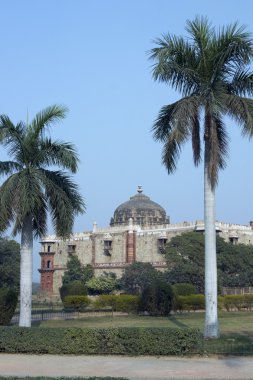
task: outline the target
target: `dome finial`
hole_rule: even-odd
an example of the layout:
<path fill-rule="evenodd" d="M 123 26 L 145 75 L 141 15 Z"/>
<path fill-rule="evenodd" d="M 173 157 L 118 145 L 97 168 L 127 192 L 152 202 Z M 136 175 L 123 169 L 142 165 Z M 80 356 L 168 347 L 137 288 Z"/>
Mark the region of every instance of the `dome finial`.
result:
<path fill-rule="evenodd" d="M 138 185 L 137 191 L 140 195 L 143 191 L 142 186 L 140 185 Z"/>

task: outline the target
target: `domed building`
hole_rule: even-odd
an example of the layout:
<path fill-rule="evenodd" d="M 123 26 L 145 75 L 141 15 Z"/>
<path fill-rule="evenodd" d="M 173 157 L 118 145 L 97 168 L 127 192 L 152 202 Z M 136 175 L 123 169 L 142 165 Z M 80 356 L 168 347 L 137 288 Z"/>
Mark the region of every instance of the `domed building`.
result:
<path fill-rule="evenodd" d="M 147 196 L 143 194 L 142 186 L 138 186 L 137 194 L 131 197 L 129 201 L 125 202 L 117 207 L 114 213 L 114 216 L 111 220 L 110 226 L 128 225 L 130 218 L 132 219 L 134 225 L 147 226 L 169 224 L 169 218 L 166 217 L 166 213 L 164 209 L 157 203 L 153 201 Z"/>
<path fill-rule="evenodd" d="M 109 227 L 99 228 L 94 222 L 92 230 L 80 233 L 75 233 L 67 240 L 62 240 L 54 235 L 44 237 L 41 242 L 41 266 L 39 270 L 41 277 L 41 291 L 49 300 L 59 300 L 59 289 L 62 284 L 62 278 L 69 259 L 73 255 L 77 256 L 83 265 L 92 264 L 96 277 L 105 272 L 114 272 L 119 278 L 127 266 L 135 262 L 146 262 L 150 263 L 159 270 L 164 270 L 168 267 L 165 258 L 165 245 L 173 237 L 184 232 L 195 231 L 204 232 L 204 221 L 186 222 L 171 225 L 164 208 L 144 194 L 140 185 L 136 194 L 127 201 L 118 206 L 115 210 Z M 253 222 L 250 227 L 216 222 L 217 233 L 232 244 L 241 243 L 253 245 Z"/>

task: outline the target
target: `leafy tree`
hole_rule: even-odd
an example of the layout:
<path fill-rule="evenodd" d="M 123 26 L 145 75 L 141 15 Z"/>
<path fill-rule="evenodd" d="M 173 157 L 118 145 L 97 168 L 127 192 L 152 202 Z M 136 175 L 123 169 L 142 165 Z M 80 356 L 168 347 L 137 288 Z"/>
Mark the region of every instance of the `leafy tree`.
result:
<path fill-rule="evenodd" d="M 186 30 L 190 37 L 186 39 L 168 34 L 156 40 L 156 47 L 152 49 L 150 56 L 155 62 L 153 70 L 154 79 L 168 84 L 173 88 L 181 93 L 183 97 L 175 103 L 163 106 L 153 127 L 155 139 L 164 143 L 162 160 L 169 173 L 174 173 L 183 144 L 188 140 L 192 142 L 194 165 L 199 165 L 202 159 L 201 142 L 203 137 L 204 153 L 204 208 L 205 230 L 205 290 L 206 298 L 205 337 L 218 338 L 219 332 L 217 309 L 217 275 L 216 252 L 215 209 L 215 190 L 218 180 L 218 172 L 225 167 L 228 150 L 228 137 L 224 122 L 224 116 L 228 116 L 242 126 L 242 134 L 252 138 L 253 131 L 253 100 L 246 97 L 253 95 L 253 74 L 248 68 L 253 55 L 253 45 L 251 36 L 244 28 L 234 24 L 222 28 L 217 31 L 211 25 L 206 18 L 197 18 L 192 21 L 187 21 Z"/>
<path fill-rule="evenodd" d="M 5 238 L 0 238 L 0 288 L 8 288 L 13 290 L 18 293 L 19 292 L 20 274 L 20 245 L 16 241 Z"/>
<path fill-rule="evenodd" d="M 246 245 L 242 244 L 232 245 L 231 243 L 227 243 L 222 239 L 217 239 L 217 257 L 218 273 L 220 273 L 220 283 L 225 287 L 245 287 L 253 285 L 253 247 L 250 245 Z"/>
<path fill-rule="evenodd" d="M 67 268 L 63 275 L 62 280 L 63 285 L 65 285 L 77 280 L 83 282 L 84 284 L 93 277 L 94 271 L 91 265 L 89 265 L 83 266 L 77 256 L 73 255 L 69 259 L 67 263 Z"/>
<path fill-rule="evenodd" d="M 80 261 L 77 256 L 71 256 L 68 261 L 67 264 L 67 268 L 62 278 L 62 284 L 65 285 L 72 282 L 76 280 L 79 280 L 80 282 L 82 275 L 82 266 Z"/>
<path fill-rule="evenodd" d="M 143 291 L 141 297 L 140 309 L 147 312 L 152 315 L 157 315 L 168 316 L 172 308 L 174 296 L 173 290 L 171 286 L 166 283 L 164 279 L 157 278 L 146 286 Z"/>
<path fill-rule="evenodd" d="M 94 275 L 94 270 L 92 266 L 93 265 L 87 264 L 83 269 L 82 275 L 82 279 L 81 280 L 85 283 L 83 284 L 87 284 L 87 283 Z"/>
<path fill-rule="evenodd" d="M 3 325 L 7 325 L 10 323 L 16 308 L 18 300 L 18 298 L 17 294 L 13 289 L 3 288 L 4 289 L 0 289 L 0 326 Z"/>
<path fill-rule="evenodd" d="M 183 282 L 193 284 L 199 293 L 204 293 L 204 237 L 202 233 L 194 232 L 190 232 L 172 238 L 170 242 L 167 244 L 166 253 L 166 257 L 168 264 L 169 271 L 165 275 L 168 282 L 172 284 L 181 283 Z"/>
<path fill-rule="evenodd" d="M 94 294 L 92 295 L 101 294 L 108 294 L 112 292 L 113 290 L 117 290 L 119 287 L 119 281 L 116 277 L 115 273 L 108 273 L 104 273 L 99 277 L 94 277 L 89 280 L 86 285 L 87 285 L 88 290 L 89 294 Z"/>
<path fill-rule="evenodd" d="M 13 235 L 21 234 L 20 318 L 19 326 L 31 327 L 32 264 L 33 238 L 42 236 L 46 234 L 47 220 L 47 212 L 51 214 L 53 225 L 58 236 L 67 237 L 71 232 L 75 216 L 79 213 L 84 211 L 84 203 L 76 185 L 72 180 L 68 173 L 60 170 L 51 170 L 53 165 L 73 173 L 77 172 L 78 156 L 72 144 L 58 141 L 53 141 L 46 136 L 47 128 L 65 117 L 66 108 L 54 105 L 38 113 L 30 123 L 20 122 L 15 126 L 7 115 L 0 115 L 0 141 L 7 149 L 12 161 L 0 161 L 0 174 L 8 178 L 0 186 L 0 234 L 13 224 Z"/>
<path fill-rule="evenodd" d="M 159 277 L 163 275 L 159 272 L 149 263 L 145 263 L 137 262 L 130 265 L 126 268 L 124 273 L 121 279 L 121 287 L 126 293 L 140 295 L 144 289 L 148 285 Z"/>
<path fill-rule="evenodd" d="M 172 238 L 167 245 L 166 252 L 166 257 L 169 269 L 165 274 L 167 281 L 172 284 L 176 284 L 183 281 L 194 285 L 198 293 L 204 293 L 204 237 L 202 233 L 196 232 L 189 232 Z M 224 241 L 221 237 L 217 236 L 217 255 L 218 279 L 219 289 L 223 286 L 227 287 L 234 286 L 243 287 L 248 286 L 252 286 L 253 282 L 253 246 L 241 244 L 235 245 Z"/>

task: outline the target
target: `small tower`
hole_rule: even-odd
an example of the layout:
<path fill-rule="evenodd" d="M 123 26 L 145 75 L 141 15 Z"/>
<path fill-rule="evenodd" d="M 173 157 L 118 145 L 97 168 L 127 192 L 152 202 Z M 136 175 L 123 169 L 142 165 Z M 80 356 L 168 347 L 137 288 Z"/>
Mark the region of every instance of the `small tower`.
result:
<path fill-rule="evenodd" d="M 40 267 L 39 271 L 41 274 L 41 279 L 40 288 L 42 292 L 51 293 L 53 293 L 53 285 L 54 265 L 55 245 L 55 241 L 46 241 L 42 243 L 42 251 L 40 252 L 39 253 L 41 257 L 41 269 Z"/>

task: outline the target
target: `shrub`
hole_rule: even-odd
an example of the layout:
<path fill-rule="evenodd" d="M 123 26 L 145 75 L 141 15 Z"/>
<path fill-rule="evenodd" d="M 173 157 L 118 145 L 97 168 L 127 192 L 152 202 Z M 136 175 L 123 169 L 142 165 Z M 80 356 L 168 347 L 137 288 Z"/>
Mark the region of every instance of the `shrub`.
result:
<path fill-rule="evenodd" d="M 87 296 L 83 295 L 74 295 L 70 296 L 66 296 L 63 301 L 64 307 L 65 308 L 71 308 L 79 310 L 83 310 L 84 309 L 88 306 L 90 305 L 91 301 Z"/>
<path fill-rule="evenodd" d="M 174 297 L 173 288 L 163 280 L 157 279 L 145 288 L 141 295 L 140 310 L 145 311 L 152 315 L 161 315 L 165 316 L 169 315 L 170 311 L 171 311 Z"/>
<path fill-rule="evenodd" d="M 180 355 L 194 353 L 201 353 L 203 349 L 203 341 L 202 336 L 198 329 L 144 328 L 106 328 L 102 329 L 84 328 L 32 328 L 0 327 L 0 351 L 7 353 L 59 354 L 88 354 L 109 355 L 113 354 L 126 355 Z"/>
<path fill-rule="evenodd" d="M 89 294 L 94 295 L 104 294 L 108 294 L 115 290 L 119 288 L 119 281 L 116 276 L 115 273 L 108 273 L 104 272 L 100 277 L 93 277 L 88 281 L 87 282 L 87 286 Z"/>
<path fill-rule="evenodd" d="M 6 289 L 0 289 L 0 325 L 8 325 L 11 321 L 13 315 L 15 311 L 17 305 L 18 297 L 16 293 L 13 290 L 4 288 Z"/>
<path fill-rule="evenodd" d="M 60 290 L 60 294 L 62 302 L 63 302 L 65 297 L 71 295 L 87 295 L 87 289 L 83 282 L 76 280 L 77 281 L 73 281 L 67 284 L 62 286 L 59 290 Z"/>
<path fill-rule="evenodd" d="M 242 295 L 227 295 L 223 297 L 223 304 L 226 310 L 228 311 L 232 310 L 237 309 L 238 311 L 242 309 L 247 309 L 251 310 L 253 306 L 253 294 L 246 294 Z"/>
<path fill-rule="evenodd" d="M 194 295 L 182 296 L 177 296 L 174 301 L 173 306 L 174 311 L 178 312 L 187 311 L 193 311 L 205 309 L 205 299 L 204 295 L 200 294 L 192 294 Z"/>
<path fill-rule="evenodd" d="M 96 309 L 101 309 L 109 307 L 114 311 L 124 312 L 131 313 L 137 313 L 139 308 L 140 300 L 140 296 L 128 295 L 123 294 L 125 295 L 101 295 L 98 297 L 96 299 L 93 303 L 93 307 Z"/>
<path fill-rule="evenodd" d="M 175 294 L 178 295 L 189 295 L 194 294 L 196 293 L 196 289 L 195 289 L 194 285 L 187 283 L 177 283 L 172 286 Z"/>

